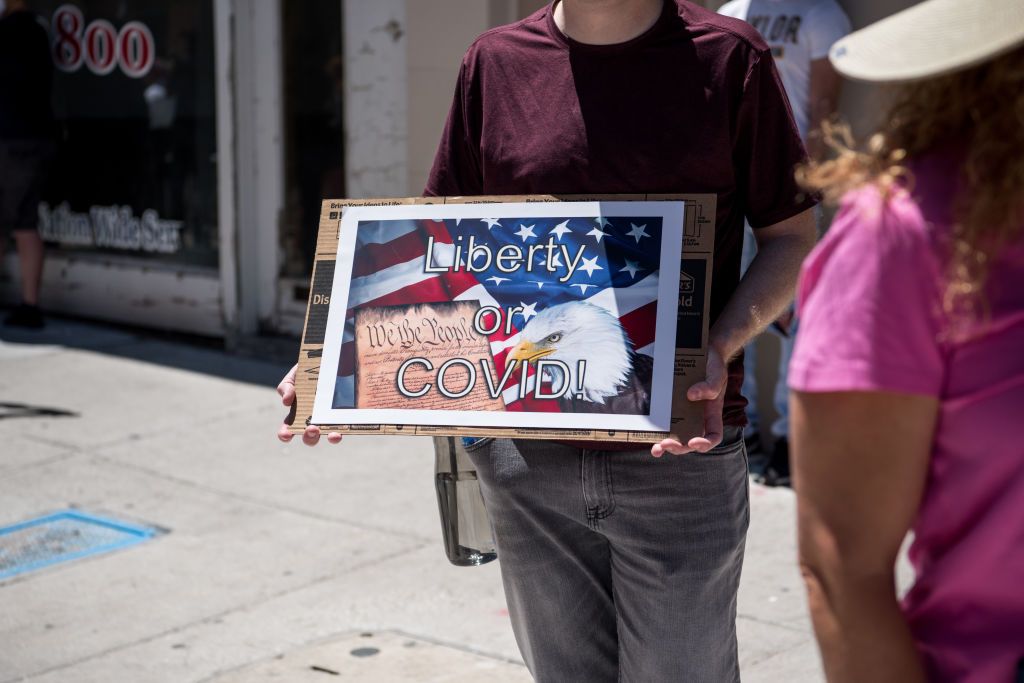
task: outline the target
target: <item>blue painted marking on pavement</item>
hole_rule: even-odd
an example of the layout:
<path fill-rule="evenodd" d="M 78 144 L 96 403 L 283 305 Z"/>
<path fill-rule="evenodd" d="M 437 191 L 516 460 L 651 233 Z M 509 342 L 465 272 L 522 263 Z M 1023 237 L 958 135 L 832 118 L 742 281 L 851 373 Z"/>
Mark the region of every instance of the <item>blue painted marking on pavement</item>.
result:
<path fill-rule="evenodd" d="M 146 541 L 158 533 L 155 529 L 89 514 L 78 510 L 66 510 L 0 528 L 0 581 L 15 576 L 57 564 L 124 548 Z"/>

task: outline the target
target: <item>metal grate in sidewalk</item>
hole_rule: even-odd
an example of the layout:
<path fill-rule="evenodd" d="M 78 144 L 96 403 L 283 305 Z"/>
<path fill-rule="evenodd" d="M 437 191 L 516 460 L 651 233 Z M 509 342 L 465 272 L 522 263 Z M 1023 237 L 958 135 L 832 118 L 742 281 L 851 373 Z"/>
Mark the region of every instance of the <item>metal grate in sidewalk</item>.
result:
<path fill-rule="evenodd" d="M 0 528 L 0 580 L 53 565 L 131 546 L 146 541 L 157 533 L 155 529 L 92 515 L 78 510 L 66 510 Z"/>

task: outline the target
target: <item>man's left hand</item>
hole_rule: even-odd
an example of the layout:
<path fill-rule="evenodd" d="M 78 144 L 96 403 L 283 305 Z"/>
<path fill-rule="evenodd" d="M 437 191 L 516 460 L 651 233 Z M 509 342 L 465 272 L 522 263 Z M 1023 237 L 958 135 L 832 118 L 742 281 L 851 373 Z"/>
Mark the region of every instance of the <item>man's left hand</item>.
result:
<path fill-rule="evenodd" d="M 709 346 L 707 357 L 706 379 L 691 386 L 687 392 L 687 399 L 691 401 L 704 401 L 704 431 L 703 436 L 691 438 L 685 445 L 675 439 L 666 439 L 652 446 L 651 452 L 654 457 L 661 457 L 665 452 L 680 455 L 696 451 L 704 453 L 712 449 L 722 441 L 724 429 L 723 420 L 723 411 L 728 372 L 724 358 L 718 350 Z"/>

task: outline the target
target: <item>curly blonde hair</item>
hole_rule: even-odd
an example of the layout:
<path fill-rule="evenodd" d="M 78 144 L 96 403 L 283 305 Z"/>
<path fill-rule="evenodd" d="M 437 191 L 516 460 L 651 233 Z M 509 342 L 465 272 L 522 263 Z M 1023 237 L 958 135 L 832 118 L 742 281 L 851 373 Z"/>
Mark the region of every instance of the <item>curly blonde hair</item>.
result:
<path fill-rule="evenodd" d="M 857 149 L 847 125 L 834 123 L 823 126 L 826 141 L 836 153 L 835 159 L 810 163 L 798 169 L 797 177 L 806 188 L 823 193 L 827 201 L 833 202 L 850 190 L 873 182 L 886 197 L 898 186 L 911 186 L 914 178 L 904 163 L 954 140 L 965 143 L 961 190 L 955 200 L 944 306 L 947 311 L 976 312 L 980 304 L 984 308 L 982 295 L 991 261 L 1002 247 L 1015 241 L 1024 230 L 1024 47 L 980 65 L 954 74 L 903 85 L 896 92 L 885 122 L 862 149 Z"/>

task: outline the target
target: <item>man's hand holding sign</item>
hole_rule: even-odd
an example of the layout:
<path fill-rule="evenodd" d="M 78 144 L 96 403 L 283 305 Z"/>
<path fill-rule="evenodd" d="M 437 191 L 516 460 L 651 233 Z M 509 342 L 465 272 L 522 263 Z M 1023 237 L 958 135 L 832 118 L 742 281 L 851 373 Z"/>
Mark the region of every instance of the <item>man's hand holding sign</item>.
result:
<path fill-rule="evenodd" d="M 757 230 L 758 254 L 723 311 L 711 329 L 707 355 L 706 379 L 688 388 L 687 400 L 704 402 L 704 436 L 692 438 L 685 446 L 676 440 L 668 439 L 652 447 L 652 454 L 658 457 L 664 453 L 681 454 L 693 451 L 706 452 L 721 442 L 723 431 L 723 403 L 728 379 L 727 364 L 755 336 L 789 307 L 793 297 L 792 282 L 796 281 L 803 256 L 813 247 L 816 233 L 812 211 L 805 211 L 774 225 Z"/>

